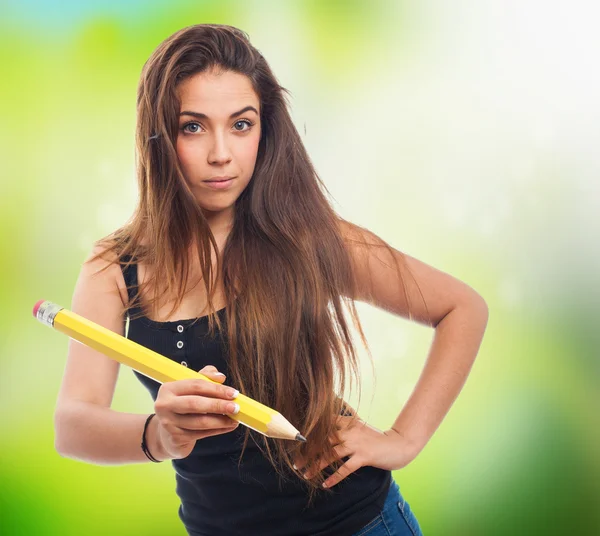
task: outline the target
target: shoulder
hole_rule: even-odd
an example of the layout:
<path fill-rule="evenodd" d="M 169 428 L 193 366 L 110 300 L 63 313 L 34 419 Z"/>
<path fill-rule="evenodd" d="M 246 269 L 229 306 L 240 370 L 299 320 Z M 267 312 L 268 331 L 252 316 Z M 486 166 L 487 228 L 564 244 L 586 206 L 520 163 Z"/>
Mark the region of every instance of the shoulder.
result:
<path fill-rule="evenodd" d="M 341 218 L 338 218 L 337 222 L 341 237 L 350 262 L 353 278 L 352 290 L 348 290 L 343 294 L 355 300 L 369 302 L 371 292 L 369 286 L 372 281 L 371 271 L 373 268 L 373 259 L 369 259 L 373 254 L 373 246 L 385 243 L 380 238 L 369 230 Z"/>
<path fill-rule="evenodd" d="M 357 251 L 368 249 L 373 246 L 383 246 L 387 243 L 373 232 L 366 228 L 339 217 L 337 220 L 338 227 L 346 245 Z"/>
<path fill-rule="evenodd" d="M 374 233 L 365 228 L 343 219 L 339 218 L 337 222 L 340 233 L 351 261 L 355 269 L 365 268 L 364 264 L 368 261 L 369 256 L 373 253 L 373 249 L 378 246 L 380 247 L 389 248 L 388 244 Z"/>
<path fill-rule="evenodd" d="M 113 243 L 102 241 L 95 242 L 83 263 L 81 270 L 82 274 L 90 278 L 101 280 L 104 287 L 118 291 L 124 307 L 127 301 L 127 291 L 120 262 L 119 256 L 113 247 Z"/>

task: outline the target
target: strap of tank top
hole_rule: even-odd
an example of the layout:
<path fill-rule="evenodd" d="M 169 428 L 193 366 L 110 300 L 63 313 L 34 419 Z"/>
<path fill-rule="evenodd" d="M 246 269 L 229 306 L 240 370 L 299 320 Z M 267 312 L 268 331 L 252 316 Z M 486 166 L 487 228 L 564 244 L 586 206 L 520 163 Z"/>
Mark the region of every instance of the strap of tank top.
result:
<path fill-rule="evenodd" d="M 127 290 L 129 299 L 134 305 L 128 310 L 132 314 L 139 312 L 139 307 L 135 301 L 134 301 L 137 295 L 138 289 L 138 281 L 137 264 L 134 263 L 128 266 L 121 265 L 120 264 Z M 120 257 L 120 263 L 126 263 L 131 259 L 131 255 L 124 255 Z"/>

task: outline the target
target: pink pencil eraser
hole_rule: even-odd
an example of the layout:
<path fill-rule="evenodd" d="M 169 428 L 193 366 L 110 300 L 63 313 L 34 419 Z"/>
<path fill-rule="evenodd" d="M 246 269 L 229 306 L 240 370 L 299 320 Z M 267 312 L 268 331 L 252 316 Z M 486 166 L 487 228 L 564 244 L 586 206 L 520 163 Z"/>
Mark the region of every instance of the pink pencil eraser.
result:
<path fill-rule="evenodd" d="M 37 317 L 37 313 L 41 305 L 45 300 L 41 299 L 43 300 L 39 300 L 35 305 L 33 309 L 33 315 L 36 319 Z"/>

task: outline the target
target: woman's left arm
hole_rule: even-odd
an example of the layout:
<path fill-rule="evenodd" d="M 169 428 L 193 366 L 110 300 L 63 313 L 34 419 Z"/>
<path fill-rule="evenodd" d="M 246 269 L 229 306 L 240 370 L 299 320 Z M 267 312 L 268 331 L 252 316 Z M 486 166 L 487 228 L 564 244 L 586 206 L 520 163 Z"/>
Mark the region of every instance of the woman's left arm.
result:
<path fill-rule="evenodd" d="M 391 428 L 395 432 L 409 445 L 411 457 L 415 457 L 427 443 L 443 420 L 465 383 L 482 341 L 488 318 L 488 309 L 484 300 L 477 295 L 470 296 L 466 295 L 446 314 L 437 322 L 433 341 L 424 367 L 412 393 Z"/>
<path fill-rule="evenodd" d="M 475 290 L 456 278 L 395 249 L 376 246 L 380 239 L 368 231 L 347 223 L 343 228 L 345 238 L 350 239 L 348 243 L 357 283 L 353 299 L 368 303 L 402 317 L 433 327 L 436 332 L 423 369 L 412 393 L 390 429 L 382 432 L 362 421 L 364 425 L 345 428 L 343 424 L 349 417 L 339 417 L 342 430 L 336 452 L 339 458 L 350 456 L 343 466 L 326 480 L 327 487 L 331 487 L 363 465 L 370 465 L 390 470 L 402 468 L 412 461 L 428 442 L 449 410 L 465 383 L 481 344 L 488 320 L 488 310 L 486 302 Z M 330 464 L 333 460 L 322 461 L 319 471 Z M 401 277 L 396 268 L 396 261 L 399 265 Z M 297 459 L 297 465 L 302 466 L 302 461 Z"/>

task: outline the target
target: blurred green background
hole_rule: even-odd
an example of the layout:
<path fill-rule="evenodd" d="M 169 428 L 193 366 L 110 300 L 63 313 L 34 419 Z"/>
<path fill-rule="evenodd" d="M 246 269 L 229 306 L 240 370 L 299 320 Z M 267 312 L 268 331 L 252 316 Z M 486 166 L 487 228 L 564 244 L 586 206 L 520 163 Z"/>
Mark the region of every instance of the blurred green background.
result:
<path fill-rule="evenodd" d="M 467 282 L 485 297 L 491 311 L 486 336 L 467 384 L 431 441 L 409 466 L 393 473 L 427 536 L 600 535 L 600 373 L 598 321 L 600 129 L 597 20 L 600 10 L 594 2 L 490 1 L 337 1 L 54 2 L 32 0 L 0 4 L 0 183 L 0 412 L 0 534 L 102 534 L 185 535 L 177 515 L 174 475 L 170 465 L 95 466 L 60 457 L 54 450 L 53 412 L 67 354 L 67 337 L 42 326 L 30 314 L 35 301 L 44 298 L 69 308 L 76 278 L 93 242 L 129 219 L 137 195 L 134 171 L 135 90 L 143 63 L 162 40 L 184 26 L 205 22 L 227 23 L 244 29 L 292 95 L 292 116 L 340 214 L 374 231 L 397 248 Z M 362 418 L 382 429 L 390 427 L 415 384 L 432 340 L 432 330 L 359 303 L 359 308 L 376 366 L 374 377 L 364 350 Z M 122 368 L 113 408 L 128 412 L 151 413 L 153 402 L 129 369 Z"/>

